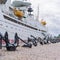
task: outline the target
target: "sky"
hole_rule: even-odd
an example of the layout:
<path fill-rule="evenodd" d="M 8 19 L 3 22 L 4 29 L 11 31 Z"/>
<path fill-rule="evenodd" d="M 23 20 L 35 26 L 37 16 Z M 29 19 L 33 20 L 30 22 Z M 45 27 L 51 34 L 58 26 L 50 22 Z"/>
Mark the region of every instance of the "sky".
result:
<path fill-rule="evenodd" d="M 48 32 L 54 36 L 58 36 L 56 35 L 60 34 L 60 0 L 31 0 L 33 8 L 34 8 L 35 12 L 36 12 L 38 4 L 39 6 L 39 18 L 40 20 L 43 19 L 47 22 L 47 25 L 46 26 L 48 30 Z"/>
<path fill-rule="evenodd" d="M 56 35 L 60 34 L 60 0 L 28 0 L 32 3 L 32 7 L 34 10 L 35 15 L 37 15 L 37 8 L 39 4 L 39 20 L 44 19 L 47 23 L 46 27 L 47 27 L 49 33 L 53 35 L 54 36 L 58 36 Z"/>

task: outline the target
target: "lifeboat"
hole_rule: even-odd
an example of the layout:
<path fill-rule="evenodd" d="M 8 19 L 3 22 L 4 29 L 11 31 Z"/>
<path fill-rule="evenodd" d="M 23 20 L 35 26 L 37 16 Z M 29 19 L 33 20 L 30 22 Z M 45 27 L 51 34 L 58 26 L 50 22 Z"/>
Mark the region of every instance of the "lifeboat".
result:
<path fill-rule="evenodd" d="M 46 25 L 46 21 L 42 20 L 41 19 L 41 24 L 44 25 Z"/>
<path fill-rule="evenodd" d="M 15 16 L 19 17 L 19 18 L 24 16 L 24 13 L 22 11 L 18 10 L 15 8 L 13 10 Z"/>

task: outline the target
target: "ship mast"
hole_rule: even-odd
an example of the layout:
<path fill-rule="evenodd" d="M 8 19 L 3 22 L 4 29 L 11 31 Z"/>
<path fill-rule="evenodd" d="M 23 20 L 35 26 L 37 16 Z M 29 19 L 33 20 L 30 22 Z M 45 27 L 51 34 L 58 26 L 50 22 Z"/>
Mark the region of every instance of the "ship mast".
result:
<path fill-rule="evenodd" d="M 39 3 L 38 5 L 38 21 L 39 19 Z"/>
<path fill-rule="evenodd" d="M 37 15 L 36 20 L 39 20 L 39 5 L 38 3 L 37 10 Z"/>

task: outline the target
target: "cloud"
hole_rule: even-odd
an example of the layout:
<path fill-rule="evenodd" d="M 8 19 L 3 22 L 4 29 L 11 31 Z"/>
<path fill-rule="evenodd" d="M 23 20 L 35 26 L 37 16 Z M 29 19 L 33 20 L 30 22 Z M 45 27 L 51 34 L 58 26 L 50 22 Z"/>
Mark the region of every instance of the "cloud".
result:
<path fill-rule="evenodd" d="M 58 35 L 60 32 L 60 0 L 28 0 L 32 3 L 32 7 L 34 10 L 35 17 L 37 14 L 37 8 L 39 3 L 39 19 L 40 21 L 43 17 L 44 20 L 46 20 L 47 24 L 46 26 L 48 30 L 48 32 L 52 34 L 53 35 Z M 12 1 L 13 1 L 14 0 L 12 0 Z"/>
<path fill-rule="evenodd" d="M 34 7 L 35 12 L 37 15 L 37 10 L 36 10 L 39 3 L 39 10 L 40 14 L 39 12 L 40 16 L 39 14 L 41 20 L 41 18 L 42 18 L 47 21 L 47 24 L 48 32 L 52 34 L 53 35 L 58 35 L 60 32 L 60 0 L 31 0 Z"/>

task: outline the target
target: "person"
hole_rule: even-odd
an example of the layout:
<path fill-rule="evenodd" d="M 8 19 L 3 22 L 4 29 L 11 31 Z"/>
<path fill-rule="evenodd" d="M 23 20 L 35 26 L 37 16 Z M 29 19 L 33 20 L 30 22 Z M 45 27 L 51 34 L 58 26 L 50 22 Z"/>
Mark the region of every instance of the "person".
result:
<path fill-rule="evenodd" d="M 0 49 L 2 49 L 2 37 L 3 39 L 1 32 L 0 34 Z"/>

